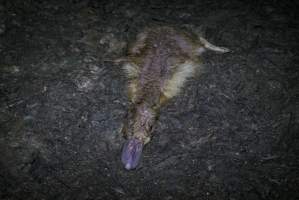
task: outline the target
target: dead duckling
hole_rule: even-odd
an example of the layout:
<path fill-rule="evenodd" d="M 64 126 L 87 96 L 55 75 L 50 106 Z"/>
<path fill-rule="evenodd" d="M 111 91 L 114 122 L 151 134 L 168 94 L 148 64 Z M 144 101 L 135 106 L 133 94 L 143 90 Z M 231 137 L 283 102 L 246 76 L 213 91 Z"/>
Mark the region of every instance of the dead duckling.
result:
<path fill-rule="evenodd" d="M 128 81 L 128 95 L 131 103 L 124 123 L 122 129 L 122 133 L 127 140 L 123 147 L 121 160 L 125 168 L 129 170 L 137 167 L 141 156 L 143 147 L 151 140 L 151 135 L 154 125 L 158 118 L 160 108 L 170 99 L 178 94 L 183 87 L 187 79 L 193 76 L 199 68 L 200 64 L 200 60 L 199 56 L 206 50 L 210 50 L 222 53 L 230 52 L 228 48 L 214 46 L 205 39 L 191 32 L 182 31 L 168 26 L 158 26 L 160 27 L 147 28 L 137 35 L 136 39 L 129 47 L 127 56 L 124 60 L 123 68 L 126 74 Z"/>

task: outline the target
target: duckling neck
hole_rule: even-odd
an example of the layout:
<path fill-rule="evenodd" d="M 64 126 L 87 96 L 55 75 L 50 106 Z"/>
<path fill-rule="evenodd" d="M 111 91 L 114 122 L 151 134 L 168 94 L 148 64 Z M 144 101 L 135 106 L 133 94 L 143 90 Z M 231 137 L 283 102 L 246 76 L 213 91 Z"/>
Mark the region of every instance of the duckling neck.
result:
<path fill-rule="evenodd" d="M 133 137 L 142 140 L 144 144 L 148 143 L 149 142 L 152 130 L 157 118 L 157 111 L 148 105 L 144 103 L 137 105 L 136 110 L 135 121 L 133 129 Z"/>

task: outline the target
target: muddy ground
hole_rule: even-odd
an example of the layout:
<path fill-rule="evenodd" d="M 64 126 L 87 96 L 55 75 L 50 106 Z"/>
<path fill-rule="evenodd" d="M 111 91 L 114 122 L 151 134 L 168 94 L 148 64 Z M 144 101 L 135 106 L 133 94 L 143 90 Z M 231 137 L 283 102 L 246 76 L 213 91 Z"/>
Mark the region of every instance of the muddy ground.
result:
<path fill-rule="evenodd" d="M 52 1 L 9 0 L 0 2 L 0 153 L 0 200 L 52 199 L 61 200 L 124 199 L 197 199 L 262 200 L 269 199 L 292 200 L 299 199 L 299 58 L 298 54 L 299 20 L 296 1 L 218 1 L 214 0 L 177 2 L 165 1 L 75 1 L 60 0 Z M 163 109 L 151 143 L 145 147 L 142 164 L 135 171 L 125 171 L 120 161 L 120 151 L 124 140 L 118 132 L 128 105 L 125 89 L 126 80 L 119 66 L 110 61 L 123 55 L 127 44 L 142 28 L 152 24 L 165 24 L 191 28 L 215 44 L 230 48 L 232 52 L 224 55 L 208 52 L 203 55 L 203 70 L 199 76 L 189 81 L 182 93 Z"/>

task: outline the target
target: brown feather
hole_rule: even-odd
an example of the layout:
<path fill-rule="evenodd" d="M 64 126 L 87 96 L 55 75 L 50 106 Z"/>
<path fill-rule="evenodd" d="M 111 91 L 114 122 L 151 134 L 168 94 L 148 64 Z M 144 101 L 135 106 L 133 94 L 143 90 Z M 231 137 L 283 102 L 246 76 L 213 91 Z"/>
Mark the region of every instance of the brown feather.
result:
<path fill-rule="evenodd" d="M 180 31 L 170 27 L 164 26 L 159 27 L 147 28 L 144 31 L 137 35 L 136 40 L 130 46 L 127 57 L 123 59 L 125 62 L 123 68 L 128 80 L 128 95 L 134 109 L 129 109 L 128 114 L 128 118 L 125 127 L 124 135 L 130 138 L 136 138 L 142 140 L 144 144 L 148 143 L 150 140 L 152 129 L 158 116 L 160 107 L 166 103 L 170 99 L 179 94 L 186 81 L 193 76 L 200 68 L 200 60 L 198 56 L 202 53 L 205 48 L 223 53 L 230 51 L 228 49 L 213 45 L 204 39 L 191 32 Z"/>

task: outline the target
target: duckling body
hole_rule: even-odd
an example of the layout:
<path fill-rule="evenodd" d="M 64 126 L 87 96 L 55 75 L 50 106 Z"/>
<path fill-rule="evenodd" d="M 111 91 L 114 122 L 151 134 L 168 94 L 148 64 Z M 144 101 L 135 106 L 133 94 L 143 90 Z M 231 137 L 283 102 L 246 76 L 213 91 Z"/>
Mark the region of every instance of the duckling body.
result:
<path fill-rule="evenodd" d="M 142 152 L 143 146 L 150 141 L 153 128 L 158 117 L 160 108 L 170 99 L 179 94 L 187 79 L 194 76 L 195 72 L 199 70 L 200 62 L 200 55 L 205 49 L 209 49 L 223 53 L 230 51 L 228 49 L 221 47 L 214 46 L 204 39 L 199 37 L 193 33 L 177 30 L 171 27 L 163 26 L 146 29 L 137 35 L 136 40 L 129 47 L 126 61 L 123 66 L 125 72 L 128 79 L 128 94 L 131 104 L 122 131 L 127 141 L 123 147 L 122 156 L 122 161 L 126 169 L 134 169 L 138 164 Z"/>

